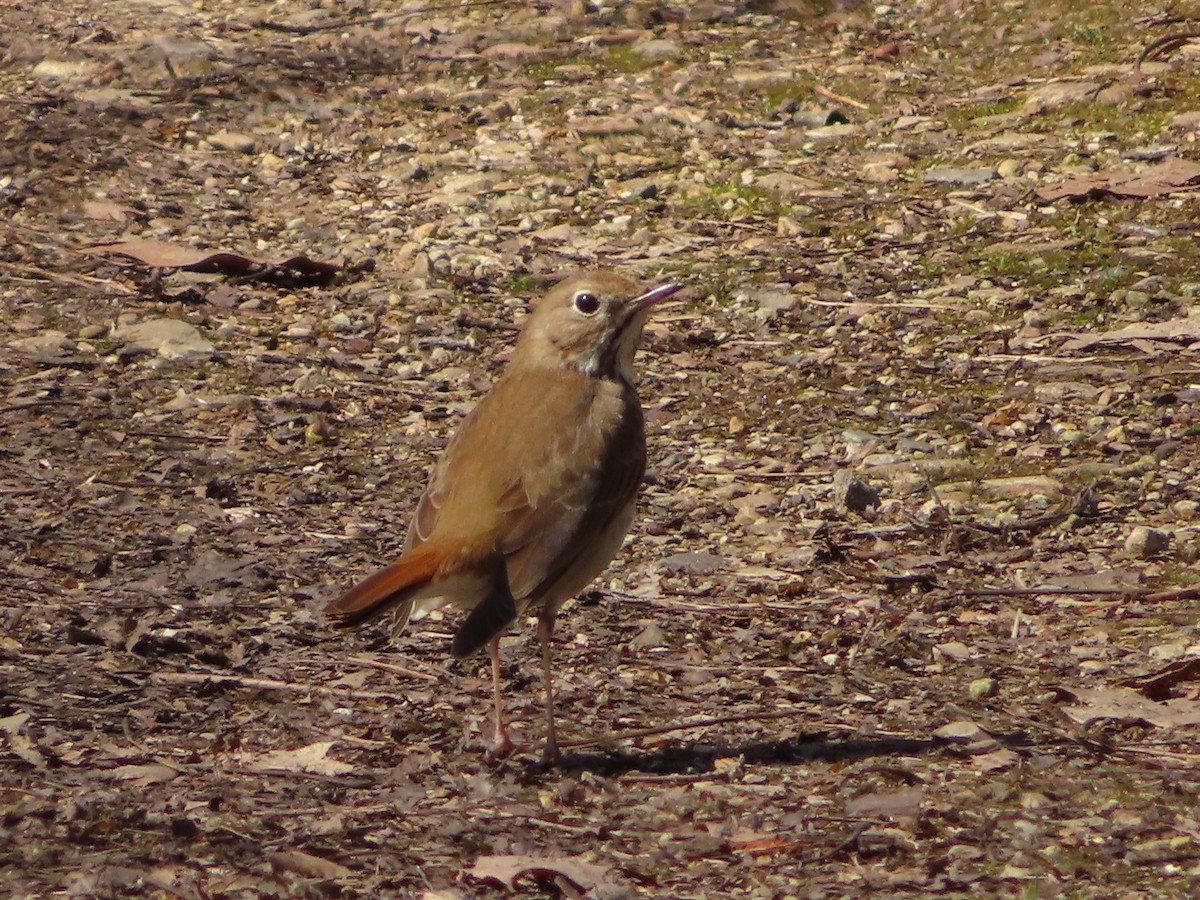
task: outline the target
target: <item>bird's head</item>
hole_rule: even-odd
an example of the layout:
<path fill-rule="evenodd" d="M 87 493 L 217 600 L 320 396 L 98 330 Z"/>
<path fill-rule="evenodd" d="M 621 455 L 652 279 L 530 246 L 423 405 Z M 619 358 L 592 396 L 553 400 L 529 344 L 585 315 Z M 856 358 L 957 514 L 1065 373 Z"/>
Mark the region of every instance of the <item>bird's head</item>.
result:
<path fill-rule="evenodd" d="M 653 305 L 682 289 L 684 285 L 671 281 L 646 290 L 630 279 L 612 272 L 596 271 L 572 276 L 557 284 L 536 307 L 525 324 L 514 355 L 514 364 L 572 369 L 593 377 L 618 378 L 632 385 L 632 365 L 643 328 Z"/>

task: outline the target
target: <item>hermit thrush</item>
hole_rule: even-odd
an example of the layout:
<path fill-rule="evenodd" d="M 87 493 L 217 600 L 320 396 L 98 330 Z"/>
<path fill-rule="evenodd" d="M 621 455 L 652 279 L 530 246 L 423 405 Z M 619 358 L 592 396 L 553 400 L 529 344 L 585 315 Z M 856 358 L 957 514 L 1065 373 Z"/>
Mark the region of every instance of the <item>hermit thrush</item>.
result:
<path fill-rule="evenodd" d="M 494 754 L 512 751 L 501 711 L 499 641 L 507 629 L 524 611 L 536 612 L 542 653 L 547 726 L 544 758 L 548 764 L 557 758 L 551 677 L 551 639 L 556 613 L 566 600 L 583 590 L 615 557 L 630 526 L 646 460 L 643 416 L 633 382 L 632 363 L 651 306 L 684 287 L 670 282 L 643 292 L 627 279 L 609 271 L 573 275 L 553 288 L 528 318 L 506 371 L 460 426 L 436 464 L 411 521 L 401 556 L 330 604 L 327 613 L 340 624 L 353 625 L 393 608 L 401 623 L 447 604 L 467 610 L 450 647 L 454 657 L 465 657 L 490 644 L 496 717 Z"/>

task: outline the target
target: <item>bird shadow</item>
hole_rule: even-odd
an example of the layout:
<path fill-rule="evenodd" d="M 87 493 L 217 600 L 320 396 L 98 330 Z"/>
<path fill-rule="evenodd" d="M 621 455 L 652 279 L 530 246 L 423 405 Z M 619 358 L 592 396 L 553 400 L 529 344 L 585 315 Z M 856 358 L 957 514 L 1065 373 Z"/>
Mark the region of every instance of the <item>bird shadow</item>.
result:
<path fill-rule="evenodd" d="M 778 740 L 738 743 L 682 743 L 645 751 L 568 752 L 563 754 L 553 769 L 568 774 L 587 772 L 607 777 L 634 772 L 659 775 L 700 774 L 715 771 L 717 759 L 741 757 L 745 764 L 775 764 L 792 765 L 815 761 L 836 762 L 883 756 L 922 754 L 946 745 L 946 741 L 936 738 L 883 737 L 879 738 L 831 737 L 826 733 L 813 733 Z M 545 773 L 547 769 L 543 763 L 531 761 L 526 766 L 533 773 Z"/>

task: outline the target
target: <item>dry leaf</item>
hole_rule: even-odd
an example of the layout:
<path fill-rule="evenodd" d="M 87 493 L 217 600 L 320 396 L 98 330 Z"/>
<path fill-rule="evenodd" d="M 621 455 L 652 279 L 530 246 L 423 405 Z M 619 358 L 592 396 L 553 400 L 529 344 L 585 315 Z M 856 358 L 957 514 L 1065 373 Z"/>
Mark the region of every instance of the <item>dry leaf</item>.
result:
<path fill-rule="evenodd" d="M 20 733 L 31 716 L 27 713 L 21 712 L 0 719 L 0 734 L 6 735 L 7 742 L 10 750 L 21 759 L 37 768 L 45 768 L 46 760 L 42 753 L 26 735 Z"/>
<path fill-rule="evenodd" d="M 971 765 L 977 772 L 986 773 L 1005 770 L 1010 768 L 1018 762 L 1019 756 L 1016 752 L 1006 748 L 1000 748 L 971 758 Z"/>
<path fill-rule="evenodd" d="M 924 792 L 921 787 L 908 787 L 896 791 L 865 794 L 847 801 L 845 808 L 847 815 L 861 817 L 890 819 L 900 824 L 913 825 L 919 816 Z"/>
<path fill-rule="evenodd" d="M 1134 323 L 1121 328 L 1099 334 L 1074 337 L 1063 344 L 1063 349 L 1071 351 L 1085 349 L 1097 345 L 1130 343 L 1143 341 L 1164 342 L 1173 344 L 1188 345 L 1200 340 L 1200 313 L 1161 322 Z"/>
<path fill-rule="evenodd" d="M 83 206 L 83 214 L 87 219 L 122 222 L 136 211 L 129 207 L 109 201 L 84 201 Z"/>
<path fill-rule="evenodd" d="M 1172 700 L 1164 702 L 1156 702 L 1129 688 L 1121 687 L 1079 688 L 1060 688 L 1055 689 L 1074 704 L 1062 708 L 1063 713 L 1074 722 L 1086 726 L 1098 720 L 1109 719 L 1124 722 L 1140 721 L 1157 727 L 1174 728 L 1200 725 L 1200 703 L 1195 700 Z"/>
<path fill-rule="evenodd" d="M 729 849 L 736 852 L 758 854 L 789 847 L 794 844 L 794 839 L 782 837 L 776 834 L 760 832 L 748 829 L 738 831 L 728 839 L 728 845 Z"/>
<path fill-rule="evenodd" d="M 354 766 L 327 755 L 335 742 L 318 742 L 293 750 L 283 750 L 266 753 L 251 759 L 246 763 L 248 770 L 262 772 L 286 772 L 299 771 L 325 775 L 339 775 L 354 771 Z"/>
<path fill-rule="evenodd" d="M 133 239 L 122 241 L 97 243 L 84 246 L 79 252 L 91 255 L 127 257 L 154 268 L 177 269 L 195 272 L 215 272 L 229 275 L 244 276 L 258 270 L 287 269 L 318 280 L 328 279 L 342 268 L 337 264 L 314 260 L 302 255 L 279 258 L 256 258 L 229 251 L 198 251 L 167 242 L 149 239 Z"/>
<path fill-rule="evenodd" d="M 606 880 L 610 871 L 608 867 L 588 862 L 579 857 L 558 856 L 541 857 L 513 855 L 509 856 L 484 856 L 479 858 L 473 866 L 464 870 L 464 874 L 475 880 L 497 882 L 511 890 L 515 890 L 517 881 L 525 877 L 560 876 L 568 880 L 580 891 L 589 892 Z"/>
<path fill-rule="evenodd" d="M 1200 182 L 1200 163 L 1173 157 L 1163 160 L 1139 173 L 1100 173 L 1092 176 L 1072 178 L 1039 189 L 1037 193 L 1043 200 L 1054 201 L 1064 198 L 1079 200 L 1107 195 L 1125 198 L 1150 198 L 1186 189 Z"/>
<path fill-rule="evenodd" d="M 268 854 L 268 861 L 275 872 L 285 871 L 292 872 L 307 878 L 330 880 L 347 877 L 353 874 L 352 870 L 336 862 L 295 849 L 289 849 Z"/>
<path fill-rule="evenodd" d="M 111 775 L 116 779 L 129 781 L 134 785 L 140 787 L 169 781 L 180 775 L 180 770 L 168 765 L 160 763 L 152 763 L 148 764 L 132 764 L 120 766 L 112 770 Z"/>
<path fill-rule="evenodd" d="M 9 748 L 15 755 L 36 768 L 46 768 L 46 761 L 45 757 L 29 738 L 22 734 L 16 733 L 8 733 L 7 740 Z"/>
<path fill-rule="evenodd" d="M 1134 689 L 1151 700 L 1160 701 L 1170 698 L 1172 688 L 1184 682 L 1200 680 L 1200 658 L 1193 657 L 1174 661 L 1153 672 L 1122 681 L 1120 685 Z"/>

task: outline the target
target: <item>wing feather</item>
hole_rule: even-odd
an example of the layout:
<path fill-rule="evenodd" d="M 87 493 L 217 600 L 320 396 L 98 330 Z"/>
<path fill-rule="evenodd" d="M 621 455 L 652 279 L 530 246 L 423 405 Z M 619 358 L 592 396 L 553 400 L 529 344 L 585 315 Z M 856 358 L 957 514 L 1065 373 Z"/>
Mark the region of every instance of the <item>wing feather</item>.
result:
<path fill-rule="evenodd" d="M 406 549 L 418 546 L 435 534 L 485 552 L 499 552 L 505 559 L 512 596 L 523 606 L 557 581 L 605 527 L 625 513 L 642 480 L 645 466 L 643 420 L 635 393 L 622 383 L 567 372 L 539 370 L 508 373 L 466 418 L 442 455 L 417 506 L 406 538 Z M 521 410 L 521 420 L 514 423 L 510 412 Z"/>

